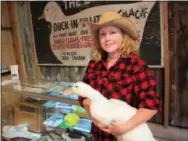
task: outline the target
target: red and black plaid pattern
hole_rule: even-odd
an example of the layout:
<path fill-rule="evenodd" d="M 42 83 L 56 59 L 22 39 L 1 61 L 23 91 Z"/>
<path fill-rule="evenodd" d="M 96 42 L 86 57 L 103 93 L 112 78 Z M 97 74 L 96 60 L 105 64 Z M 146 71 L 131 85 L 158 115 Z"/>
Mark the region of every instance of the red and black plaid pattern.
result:
<path fill-rule="evenodd" d="M 92 86 L 92 87 L 100 92 L 106 97 L 109 98 L 121 99 L 121 100 L 125 101 L 132 106 L 138 108 L 144 108 L 151 109 L 160 110 L 161 106 L 161 102 L 158 96 L 158 94 L 156 90 L 156 83 L 151 70 L 148 67 L 144 61 L 142 60 L 137 56 L 121 58 L 116 62 L 116 64 L 109 69 L 107 69 L 107 64 L 106 60 L 102 60 L 96 64 L 92 59 L 89 63 L 88 67 L 84 76 L 83 81 L 84 82 Z M 116 141 L 115 137 L 102 131 L 95 126 L 93 126 L 92 132 L 96 141 Z M 83 98 L 79 98 L 80 103 L 82 103 Z"/>

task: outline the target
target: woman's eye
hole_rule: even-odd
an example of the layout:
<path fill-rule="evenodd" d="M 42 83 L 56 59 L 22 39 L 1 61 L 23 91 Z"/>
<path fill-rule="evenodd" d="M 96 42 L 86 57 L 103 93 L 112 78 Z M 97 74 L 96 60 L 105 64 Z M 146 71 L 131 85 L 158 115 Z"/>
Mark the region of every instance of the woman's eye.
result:
<path fill-rule="evenodd" d="M 104 36 L 106 34 L 104 33 L 100 33 L 99 36 Z"/>
<path fill-rule="evenodd" d="M 115 33 L 117 32 L 114 31 L 110 32 L 110 34 L 117 34 Z"/>

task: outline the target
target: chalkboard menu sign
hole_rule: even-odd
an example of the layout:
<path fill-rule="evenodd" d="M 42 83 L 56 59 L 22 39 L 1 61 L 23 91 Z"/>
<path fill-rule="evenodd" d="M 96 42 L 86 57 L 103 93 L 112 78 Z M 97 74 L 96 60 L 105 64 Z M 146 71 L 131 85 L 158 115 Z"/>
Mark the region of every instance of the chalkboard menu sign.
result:
<path fill-rule="evenodd" d="M 108 11 L 116 11 L 122 15 L 130 18 L 134 23 L 137 29 L 139 37 L 137 43 L 139 50 L 141 58 L 145 60 L 151 67 L 163 67 L 163 57 L 162 55 L 163 51 L 162 42 L 161 21 L 160 2 L 147 2 L 139 1 L 141 2 L 117 1 L 59 1 L 55 2 L 43 1 L 30 1 L 30 7 L 32 18 L 36 51 L 38 63 L 40 65 L 51 65 L 74 66 L 87 66 L 90 59 L 90 54 L 92 46 L 92 36 L 88 28 L 87 22 L 90 21 L 94 22 L 98 22 L 100 16 L 103 12 Z"/>

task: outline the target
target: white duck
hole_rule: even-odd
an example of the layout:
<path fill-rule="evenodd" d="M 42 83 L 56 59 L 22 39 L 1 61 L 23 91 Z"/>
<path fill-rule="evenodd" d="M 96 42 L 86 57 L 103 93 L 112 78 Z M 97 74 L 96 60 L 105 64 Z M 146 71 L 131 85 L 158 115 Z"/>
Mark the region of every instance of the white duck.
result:
<path fill-rule="evenodd" d="M 86 84 L 82 82 L 77 82 L 70 88 L 64 91 L 64 95 L 77 94 L 78 96 L 90 98 L 91 102 L 90 108 L 91 112 L 91 115 L 94 117 L 103 124 L 107 126 L 114 120 L 117 121 L 124 122 L 126 121 L 136 114 L 137 110 L 137 109 L 132 107 L 125 102 L 115 99 L 109 99 L 105 98 L 102 94 L 94 89 L 89 85 Z M 116 136 L 117 140 L 120 141 L 156 141 L 153 136 L 147 124 L 145 123 L 144 123 L 129 132 L 122 135 Z"/>
<path fill-rule="evenodd" d="M 38 16 L 38 20 L 43 19 L 44 19 L 49 22 L 53 23 L 62 21 L 65 17 L 65 16 L 62 11 L 61 8 L 58 4 L 59 3 L 53 2 L 48 2 L 45 7 L 44 10 L 43 14 L 39 17 Z"/>

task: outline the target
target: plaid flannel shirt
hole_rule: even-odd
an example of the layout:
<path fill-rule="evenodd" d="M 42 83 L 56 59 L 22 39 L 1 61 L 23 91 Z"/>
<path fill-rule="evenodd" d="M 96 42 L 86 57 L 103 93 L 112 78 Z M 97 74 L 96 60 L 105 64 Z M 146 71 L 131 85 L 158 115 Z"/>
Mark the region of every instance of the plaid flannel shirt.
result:
<path fill-rule="evenodd" d="M 159 110 L 161 109 L 161 101 L 156 90 L 156 82 L 151 70 L 148 67 L 144 61 L 142 60 L 137 56 L 133 56 L 131 57 L 121 58 L 109 69 L 107 69 L 107 60 L 103 59 L 97 63 L 91 60 L 88 65 L 86 72 L 82 81 L 90 85 L 95 89 L 97 90 L 106 97 L 108 98 L 112 98 L 119 99 L 125 101 L 132 106 L 138 108 L 143 108 Z M 102 131 L 93 124 L 92 129 L 92 133 L 96 141 L 116 141 L 115 137 Z M 79 101 L 82 106 L 82 102 L 83 98 L 79 97 Z M 112 113 L 113 115 L 113 110 Z"/>

